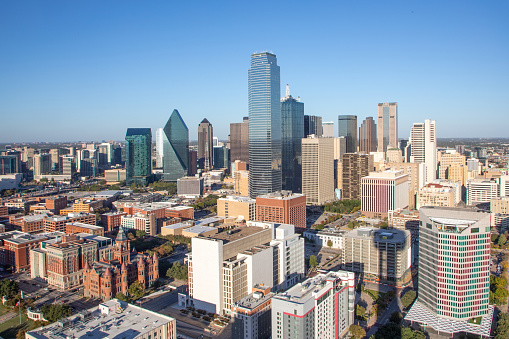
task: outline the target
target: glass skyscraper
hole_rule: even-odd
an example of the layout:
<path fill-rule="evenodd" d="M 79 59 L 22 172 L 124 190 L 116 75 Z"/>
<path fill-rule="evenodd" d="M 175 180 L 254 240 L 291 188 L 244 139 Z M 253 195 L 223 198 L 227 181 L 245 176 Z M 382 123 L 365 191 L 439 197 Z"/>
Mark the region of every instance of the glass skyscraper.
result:
<path fill-rule="evenodd" d="M 338 115 L 338 137 L 342 137 L 342 136 L 346 138 L 346 153 L 355 153 L 357 150 L 357 116 L 353 115 Z"/>
<path fill-rule="evenodd" d="M 152 135 L 150 128 L 128 128 L 127 131 L 125 141 L 125 157 L 126 179 L 126 184 L 130 185 L 133 183 L 139 185 L 147 185 L 151 180 L 151 157 Z"/>
<path fill-rule="evenodd" d="M 298 101 L 291 96 L 287 87 L 287 96 L 281 100 L 281 133 L 282 155 L 282 188 L 297 193 L 302 193 L 302 161 L 301 142 L 304 131 L 304 103 Z"/>
<path fill-rule="evenodd" d="M 249 134 L 249 166 L 250 170 L 249 183 L 251 198 L 259 195 L 281 190 L 281 115 L 280 92 L 280 68 L 277 64 L 276 55 L 266 52 L 251 54 L 251 67 L 248 72 Z"/>
<path fill-rule="evenodd" d="M 377 126 L 378 132 L 378 152 L 386 152 L 388 147 L 389 146 L 393 147 L 397 147 L 398 143 L 398 105 L 396 101 L 392 103 L 378 103 L 378 122 Z"/>
<path fill-rule="evenodd" d="M 189 158 L 189 131 L 179 112 L 175 109 L 172 113 L 168 121 L 163 129 L 163 181 L 172 181 L 176 182 L 180 178 L 187 176 L 188 172 Z"/>

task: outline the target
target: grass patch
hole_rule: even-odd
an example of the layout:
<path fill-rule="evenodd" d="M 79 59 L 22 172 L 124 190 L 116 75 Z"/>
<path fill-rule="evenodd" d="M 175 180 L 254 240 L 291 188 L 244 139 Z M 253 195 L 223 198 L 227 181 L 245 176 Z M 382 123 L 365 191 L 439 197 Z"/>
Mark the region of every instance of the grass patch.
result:
<path fill-rule="evenodd" d="M 1 324 L 0 325 L 0 336 L 6 339 L 15 338 L 19 330 L 30 330 L 33 324 L 33 321 L 27 318 L 26 314 L 21 314 L 21 326 L 20 324 L 20 320 L 19 316 L 9 320 Z"/>
<path fill-rule="evenodd" d="M 381 293 L 381 292 L 375 290 L 365 289 L 364 292 L 370 296 L 373 300 L 375 302 L 377 302 L 377 300 L 385 295 L 385 293 Z"/>
<path fill-rule="evenodd" d="M 10 312 L 10 309 L 6 307 L 2 304 L 0 302 L 0 316 L 1 316 Z"/>
<path fill-rule="evenodd" d="M 476 318 L 472 318 L 468 320 L 468 323 L 478 325 L 482 324 L 481 323 L 482 317 L 474 317 Z"/>

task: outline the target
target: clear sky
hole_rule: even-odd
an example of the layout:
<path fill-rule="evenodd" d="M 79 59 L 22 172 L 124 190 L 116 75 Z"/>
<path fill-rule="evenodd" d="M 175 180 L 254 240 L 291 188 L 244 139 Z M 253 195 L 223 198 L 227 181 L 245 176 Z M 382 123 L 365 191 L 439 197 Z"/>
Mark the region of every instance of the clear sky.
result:
<path fill-rule="evenodd" d="M 325 121 L 337 122 L 337 114 L 357 114 L 359 124 L 366 116 L 377 116 L 377 103 L 398 101 L 399 105 L 399 137 L 408 137 L 411 124 L 428 118 L 436 120 L 438 137 L 509 137 L 509 0 L 471 1 L 224 1 L 21 1 L 3 1 L 0 5 L 0 142 L 98 140 L 123 140 L 127 127 L 151 127 L 155 136 L 155 129 L 164 126 L 174 108 L 178 109 L 190 130 L 190 139 L 197 139 L 197 125 L 205 117 L 213 124 L 214 134 L 221 139 L 227 139 L 230 122 L 239 122 L 248 115 L 247 94 L 247 75 L 251 53 L 269 50 L 276 54 L 281 68 L 281 91 L 283 96 L 287 82 L 294 97 L 300 96 L 305 105 L 305 114 L 322 116 Z"/>

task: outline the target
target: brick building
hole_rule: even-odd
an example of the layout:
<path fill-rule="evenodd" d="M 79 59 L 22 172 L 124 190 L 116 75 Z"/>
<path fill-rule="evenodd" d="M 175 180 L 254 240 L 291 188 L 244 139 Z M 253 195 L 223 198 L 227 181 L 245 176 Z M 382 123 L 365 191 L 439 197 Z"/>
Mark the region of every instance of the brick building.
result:
<path fill-rule="evenodd" d="M 256 220 L 261 221 L 279 223 L 290 224 L 294 225 L 296 229 L 305 230 L 306 226 L 306 196 L 302 194 L 295 194 L 290 191 L 279 191 L 256 197 Z"/>
<path fill-rule="evenodd" d="M 46 198 L 45 201 L 46 209 L 51 211 L 56 214 L 59 214 L 61 209 L 65 209 L 67 206 L 67 197 L 65 196 L 54 196 L 56 197 Z"/>
<path fill-rule="evenodd" d="M 77 222 L 81 222 L 89 224 L 96 225 L 96 217 L 94 214 L 78 213 L 71 213 L 66 216 L 59 216 L 45 217 L 43 220 L 44 232 L 52 232 L 56 231 L 65 232 L 67 223 Z"/>
<path fill-rule="evenodd" d="M 39 247 L 40 242 L 49 239 L 45 236 L 41 235 L 33 235 L 16 231 L 13 231 L 0 234 L 0 264 L 14 267 L 13 268 L 14 272 L 20 272 L 29 269 L 30 265 L 30 250 Z"/>
<path fill-rule="evenodd" d="M 69 234 L 87 233 L 88 234 L 100 236 L 104 236 L 104 228 L 100 226 L 92 225 L 80 222 L 73 222 L 71 223 L 67 223 L 66 226 L 66 233 Z"/>
<path fill-rule="evenodd" d="M 158 257 L 154 254 L 151 258 L 148 254 L 138 253 L 134 250 L 131 252 L 130 244 L 122 228 L 121 228 L 116 238 L 113 250 L 114 255 L 114 259 L 108 262 L 95 262 L 90 266 L 87 262 L 83 271 L 84 283 L 84 297 L 100 298 L 104 301 L 114 298 L 118 292 L 126 294 L 130 285 L 135 281 L 138 281 L 147 288 L 153 285 L 159 277 Z"/>
<path fill-rule="evenodd" d="M 111 232 L 118 229 L 121 224 L 121 217 L 127 215 L 127 213 L 126 212 L 122 212 L 116 211 L 118 212 L 111 212 L 105 213 L 101 215 L 101 224 L 103 227 L 105 232 Z"/>

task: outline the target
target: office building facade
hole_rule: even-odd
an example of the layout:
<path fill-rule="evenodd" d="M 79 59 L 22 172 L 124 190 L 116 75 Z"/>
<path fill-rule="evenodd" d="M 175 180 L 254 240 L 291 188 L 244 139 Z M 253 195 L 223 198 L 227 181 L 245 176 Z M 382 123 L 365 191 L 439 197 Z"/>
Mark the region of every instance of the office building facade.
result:
<path fill-rule="evenodd" d="M 302 190 L 302 165 L 301 140 L 304 133 L 304 104 L 291 96 L 287 84 L 287 94 L 285 98 L 281 99 L 281 129 L 282 159 L 282 189 L 289 190 L 299 194 Z"/>
<path fill-rule="evenodd" d="M 428 119 L 423 123 L 414 123 L 411 129 L 410 136 L 410 142 L 412 146 L 411 153 L 411 162 L 416 163 L 423 163 L 426 165 L 425 182 L 428 183 L 437 178 L 437 153 L 436 130 L 436 122 Z"/>
<path fill-rule="evenodd" d="M 128 128 L 125 140 L 125 157 L 126 179 L 126 185 L 136 184 L 147 185 L 151 180 L 151 156 L 152 134 L 150 128 Z"/>
<path fill-rule="evenodd" d="M 163 129 L 163 180 L 176 182 L 180 178 L 186 176 L 188 173 L 188 167 L 189 163 L 188 159 L 189 153 L 189 131 L 178 110 L 174 109 L 167 123 Z"/>
<path fill-rule="evenodd" d="M 343 155 L 342 164 L 342 199 L 351 199 L 360 200 L 361 196 L 361 178 L 368 176 L 373 169 L 373 156 L 368 154 L 352 153 L 347 153 Z"/>
<path fill-rule="evenodd" d="M 376 124 L 373 117 L 367 117 L 362 123 L 359 129 L 359 152 L 364 153 L 376 152 L 377 148 L 377 135 Z"/>
<path fill-rule="evenodd" d="M 408 199 L 409 189 L 409 176 L 402 171 L 389 171 L 380 172 L 371 172 L 368 176 L 361 178 L 361 210 L 363 214 L 368 217 L 382 218 L 387 217 L 390 210 L 402 209 L 408 207 L 409 197 Z"/>
<path fill-rule="evenodd" d="M 251 54 L 251 67 L 248 72 L 249 132 L 249 145 L 250 193 L 251 197 L 281 190 L 281 115 L 280 92 L 280 69 L 277 63 L 276 55 L 267 52 Z"/>
<path fill-rule="evenodd" d="M 310 135 L 316 135 L 317 137 L 321 137 L 322 135 L 322 117 L 318 116 L 310 115 L 305 115 L 304 118 L 304 133 L 303 137 L 305 138 L 309 136 Z"/>
<path fill-rule="evenodd" d="M 394 147 L 398 147 L 398 102 L 392 103 L 378 103 L 378 122 L 377 126 L 378 134 L 378 152 L 386 152 L 388 147 L 389 146 Z"/>
<path fill-rule="evenodd" d="M 249 162 L 249 117 L 244 117 L 242 123 L 230 123 L 230 157 L 232 162 L 238 160 L 239 160 L 248 164 Z"/>
<path fill-rule="evenodd" d="M 291 224 L 303 231 L 306 227 L 306 196 L 302 194 L 293 193 L 290 191 L 280 191 L 256 197 L 256 220 L 258 221 Z"/>
<path fill-rule="evenodd" d="M 346 153 L 353 153 L 357 152 L 357 116 L 353 115 L 338 115 L 338 137 L 346 137 Z"/>
<path fill-rule="evenodd" d="M 307 204 L 316 204 L 320 205 L 330 201 L 334 200 L 334 138 L 321 138 L 314 136 L 310 136 L 302 140 L 302 192 L 306 197 Z"/>
<path fill-rule="evenodd" d="M 213 166 L 213 154 L 212 150 L 213 146 L 212 142 L 213 134 L 213 128 L 211 123 L 205 118 L 201 122 L 198 127 L 198 160 L 197 158 L 199 168 L 207 170 L 211 169 Z"/>
<path fill-rule="evenodd" d="M 333 120 L 329 122 L 322 122 L 322 137 L 328 137 L 332 138 L 335 137 L 334 124 Z"/>

